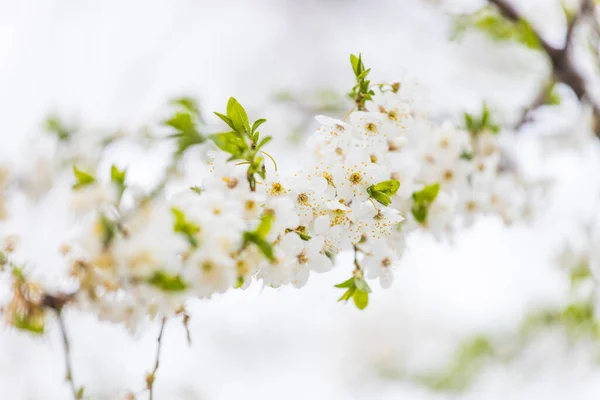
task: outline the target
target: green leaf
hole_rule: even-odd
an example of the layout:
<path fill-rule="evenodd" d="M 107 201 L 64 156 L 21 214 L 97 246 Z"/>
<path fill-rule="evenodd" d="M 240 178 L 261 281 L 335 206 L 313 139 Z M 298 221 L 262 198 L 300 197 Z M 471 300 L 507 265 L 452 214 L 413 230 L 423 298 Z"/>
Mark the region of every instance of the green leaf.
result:
<path fill-rule="evenodd" d="M 266 122 L 266 119 L 257 119 L 252 126 L 251 131 L 253 133 L 257 130 L 259 126 Z"/>
<path fill-rule="evenodd" d="M 198 194 L 201 194 L 203 190 L 198 186 L 193 186 L 189 188 L 191 189 L 190 190 Z"/>
<path fill-rule="evenodd" d="M 256 245 L 260 249 L 263 254 L 270 262 L 275 260 L 273 248 L 271 244 L 254 232 L 244 232 L 243 237 L 244 243 L 252 243 Z"/>
<path fill-rule="evenodd" d="M 351 278 L 339 284 L 335 285 L 336 288 L 348 288 L 354 285 L 354 277 L 351 277 Z"/>
<path fill-rule="evenodd" d="M 521 19 L 516 22 L 508 19 L 493 6 L 487 6 L 472 14 L 466 15 L 459 17 L 455 20 L 455 24 L 453 38 L 459 37 L 463 32 L 469 28 L 477 30 L 483 33 L 493 40 L 501 42 L 508 41 L 512 41 L 523 45 L 532 50 L 539 50 L 542 48 L 540 43 L 534 30 L 528 21 Z"/>
<path fill-rule="evenodd" d="M 415 219 L 416 220 L 420 223 L 424 223 L 426 221 L 428 212 L 428 208 L 424 206 L 420 205 L 413 205 L 411 209 L 411 212 Z"/>
<path fill-rule="evenodd" d="M 361 277 L 357 277 L 354 279 L 354 283 L 359 291 L 370 293 L 371 291 L 371 289 L 365 279 Z"/>
<path fill-rule="evenodd" d="M 239 276 L 241 277 L 238 277 L 236 283 L 234 287 L 234 289 L 238 289 L 242 287 L 245 281 L 243 277 Z"/>
<path fill-rule="evenodd" d="M 116 236 L 117 232 L 117 228 L 114 222 L 108 218 L 105 214 L 100 214 L 99 219 L 99 223 L 102 230 L 102 240 L 103 248 L 105 249 L 109 248 Z"/>
<path fill-rule="evenodd" d="M 302 240 L 307 241 L 309 241 L 311 238 L 312 237 L 306 234 L 301 232 L 295 231 L 299 236 Z"/>
<path fill-rule="evenodd" d="M 200 232 L 200 227 L 193 222 L 187 219 L 184 213 L 180 209 L 173 207 L 171 211 L 174 217 L 174 222 L 173 229 L 175 233 L 179 233 L 186 237 L 190 245 L 194 248 L 198 246 L 197 234 Z"/>
<path fill-rule="evenodd" d="M 36 334 L 40 335 L 44 333 L 45 327 L 44 320 L 42 316 L 28 316 L 18 312 L 14 319 L 14 326 L 18 329 L 30 332 Z"/>
<path fill-rule="evenodd" d="M 432 202 L 437 198 L 440 188 L 439 182 L 425 187 L 418 192 L 414 192 L 412 196 L 413 200 L 413 205 L 411 209 L 412 214 L 417 222 L 423 223 L 426 221 L 429 207 Z"/>
<path fill-rule="evenodd" d="M 57 116 L 52 115 L 47 118 L 44 124 L 45 130 L 56 135 L 60 141 L 68 141 L 71 137 L 73 133 Z"/>
<path fill-rule="evenodd" d="M 395 195 L 398 190 L 400 186 L 400 182 L 392 179 L 390 180 L 383 181 L 375 185 L 374 184 L 373 190 L 384 194 L 391 197 L 391 196 Z"/>
<path fill-rule="evenodd" d="M 181 133 L 174 134 L 169 137 L 177 139 L 177 155 L 180 156 L 184 154 L 186 150 L 195 145 L 201 144 L 205 142 L 206 138 L 197 132 L 193 131 L 189 131 Z"/>
<path fill-rule="evenodd" d="M 356 286 L 352 285 L 346 291 L 338 300 L 338 302 L 344 301 L 348 301 L 349 299 L 353 297 L 356 291 Z"/>
<path fill-rule="evenodd" d="M 256 150 L 261 150 L 259 149 L 268 143 L 272 140 L 273 140 L 273 138 L 272 136 L 268 136 L 261 139 L 256 146 Z"/>
<path fill-rule="evenodd" d="M 391 200 L 388 196 L 383 193 L 374 190 L 373 186 L 371 186 L 367 188 L 367 193 L 374 199 L 385 206 L 389 206 L 391 202 Z"/>
<path fill-rule="evenodd" d="M 164 291 L 174 292 L 181 291 L 187 289 L 187 285 L 182 279 L 179 275 L 172 275 L 164 271 L 156 271 L 152 277 L 148 279 L 148 283 Z"/>
<path fill-rule="evenodd" d="M 75 166 L 73 166 L 73 170 L 76 181 L 71 188 L 75 189 L 79 189 L 92 184 L 96 182 L 96 179 L 91 175 L 80 170 Z"/>
<path fill-rule="evenodd" d="M 265 239 L 271 229 L 273 218 L 272 214 L 268 213 L 267 213 L 263 215 L 259 224 L 255 231 L 256 235 L 258 235 L 260 238 Z"/>
<path fill-rule="evenodd" d="M 197 117 L 201 117 L 201 113 L 196 100 L 190 97 L 182 97 L 171 100 L 171 104 L 175 105 L 180 106 L 187 111 L 192 114 L 196 115 Z"/>
<path fill-rule="evenodd" d="M 386 180 L 388 181 L 383 181 L 375 185 L 371 185 L 366 189 L 368 194 L 374 199 L 383 205 L 388 206 L 391 202 L 390 197 L 394 195 L 398 190 L 400 186 L 400 182 L 396 180 Z"/>
<path fill-rule="evenodd" d="M 227 116 L 223 114 L 216 112 L 213 113 L 216 115 L 227 124 L 230 128 L 235 130 L 236 129 L 231 119 Z"/>
<path fill-rule="evenodd" d="M 354 292 L 353 297 L 356 307 L 362 310 L 366 308 L 368 304 L 368 300 L 369 296 L 368 292 L 358 290 Z"/>
<path fill-rule="evenodd" d="M 227 107 L 227 115 L 231 120 L 235 130 L 238 132 L 242 133 L 244 132 L 250 135 L 252 131 L 251 131 L 247 114 L 245 110 L 241 105 L 235 98 L 231 97 L 228 102 Z"/>
<path fill-rule="evenodd" d="M 557 93 L 556 88 L 556 83 L 553 82 L 553 83 L 547 86 L 544 95 L 544 103 L 547 105 L 559 105 L 561 104 L 561 100 L 560 95 Z"/>
<path fill-rule="evenodd" d="M 193 119 L 191 114 L 187 112 L 178 112 L 167 120 L 163 122 L 164 125 L 169 126 L 175 129 L 180 132 L 186 132 L 195 131 L 196 129 L 195 123 Z"/>
<path fill-rule="evenodd" d="M 119 170 L 114 163 L 111 167 L 111 180 L 117 187 L 119 191 L 119 202 L 120 200 L 122 195 L 126 188 L 125 179 L 126 181 L 126 170 Z M 117 204 L 119 203 L 118 201 Z"/>
<path fill-rule="evenodd" d="M 436 199 L 440 189 L 439 183 L 434 183 L 436 184 L 429 185 L 417 192 L 414 192 L 412 196 L 414 201 L 418 203 L 425 203 L 423 202 L 431 203 Z"/>
<path fill-rule="evenodd" d="M 350 57 L 351 64 L 354 72 L 356 77 L 357 76 L 360 74 L 359 67 L 360 62 L 361 64 L 360 58 L 353 54 L 351 54 Z"/>
<path fill-rule="evenodd" d="M 209 135 L 209 138 L 222 150 L 232 155 L 237 157 L 242 155 L 242 154 L 248 147 L 244 140 L 239 137 L 235 132 L 223 132 L 225 133 L 220 133 Z"/>
<path fill-rule="evenodd" d="M 472 152 L 463 151 L 460 156 L 460 160 L 461 159 L 468 161 L 472 161 L 472 160 L 474 156 Z"/>

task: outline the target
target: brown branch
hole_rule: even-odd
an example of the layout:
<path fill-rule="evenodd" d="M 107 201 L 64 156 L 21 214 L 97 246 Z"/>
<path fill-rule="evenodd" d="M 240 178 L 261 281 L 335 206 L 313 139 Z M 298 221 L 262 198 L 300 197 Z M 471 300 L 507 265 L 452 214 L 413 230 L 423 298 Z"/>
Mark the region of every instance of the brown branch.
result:
<path fill-rule="evenodd" d="M 151 373 L 146 376 L 146 384 L 149 391 L 149 400 L 153 400 L 154 389 L 154 385 L 156 374 L 160 364 L 160 356 L 162 344 L 162 340 L 167 319 L 163 317 L 161 322 L 161 326 L 157 340 L 158 343 L 157 348 L 154 367 Z"/>
<path fill-rule="evenodd" d="M 490 4 L 494 4 L 504 17 L 513 22 L 518 22 L 523 19 L 522 17 L 515 7 L 508 2 L 504 0 L 488 0 Z M 540 44 L 544 50 L 550 57 L 557 56 L 562 51 L 559 49 L 557 49 L 548 43 L 536 30 L 532 28 L 533 33 Z"/>
<path fill-rule="evenodd" d="M 575 65 L 570 55 L 570 49 L 573 34 L 579 22 L 586 16 L 595 10 L 591 0 L 583 0 L 582 4 L 577 13 L 568 24 L 564 48 L 558 49 L 549 44 L 536 30 L 532 28 L 533 33 L 551 62 L 552 74 L 555 80 L 564 84 L 570 87 L 582 103 L 591 105 L 593 109 L 595 122 L 593 128 L 596 136 L 600 137 L 600 108 L 590 97 L 585 79 Z M 523 19 L 515 7 L 505 0 L 488 0 L 488 2 L 496 7 L 504 17 L 513 22 L 517 22 Z M 531 106 L 526 109 L 528 113 L 534 109 Z M 532 106 L 537 102 L 537 97 L 535 98 Z"/>
<path fill-rule="evenodd" d="M 66 379 L 70 386 L 73 396 L 74 400 L 80 400 L 83 394 L 83 390 L 77 388 L 74 382 L 71 360 L 70 349 L 70 345 L 67 332 L 66 325 L 63 318 L 62 313 L 62 309 L 55 309 L 63 342 L 64 356 L 66 368 Z"/>

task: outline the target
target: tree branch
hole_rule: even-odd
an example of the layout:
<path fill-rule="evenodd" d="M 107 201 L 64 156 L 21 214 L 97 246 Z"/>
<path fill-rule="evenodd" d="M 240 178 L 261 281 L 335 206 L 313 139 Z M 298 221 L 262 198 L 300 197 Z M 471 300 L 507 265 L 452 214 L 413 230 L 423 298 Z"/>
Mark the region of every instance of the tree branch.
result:
<path fill-rule="evenodd" d="M 153 391 L 156 374 L 160 364 L 160 356 L 162 344 L 162 340 L 167 319 L 163 317 L 161 322 L 161 326 L 157 340 L 157 348 L 154 367 L 151 373 L 146 376 L 146 384 L 149 391 L 149 400 L 153 400 L 154 391 Z"/>
<path fill-rule="evenodd" d="M 69 341 L 65 322 L 62 313 L 62 308 L 58 308 L 60 309 L 55 309 L 59 326 L 63 341 L 64 356 L 66 369 L 66 379 L 70 386 L 73 396 L 74 400 L 79 400 L 82 398 L 83 390 L 76 387 L 73 376 L 71 360 L 70 349 L 70 345 Z"/>
<path fill-rule="evenodd" d="M 565 84 L 571 88 L 581 102 L 592 106 L 594 114 L 595 125 L 593 128 L 596 136 L 600 137 L 600 108 L 590 97 L 585 79 L 576 67 L 570 55 L 570 48 L 572 41 L 573 34 L 578 24 L 583 18 L 594 11 L 594 6 L 591 0 L 583 0 L 583 1 L 577 13 L 568 24 L 565 39 L 565 44 L 562 49 L 558 49 L 550 45 L 536 30 L 532 28 L 533 33 L 536 37 L 551 63 L 553 77 L 558 82 Z M 488 0 L 488 2 L 496 7 L 504 17 L 513 22 L 517 22 L 523 19 L 515 7 L 505 0 Z M 526 115 L 541 103 L 536 106 L 538 98 L 536 97 L 530 107 L 526 108 Z"/>

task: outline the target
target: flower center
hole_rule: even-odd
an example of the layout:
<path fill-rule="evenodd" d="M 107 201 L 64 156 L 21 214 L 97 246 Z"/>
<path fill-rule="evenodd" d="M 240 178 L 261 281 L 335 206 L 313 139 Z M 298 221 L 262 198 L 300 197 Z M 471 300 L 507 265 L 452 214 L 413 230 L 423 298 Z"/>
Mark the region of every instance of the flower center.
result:
<path fill-rule="evenodd" d="M 367 123 L 365 127 L 367 131 L 371 132 L 372 133 L 376 133 L 377 131 L 377 127 L 374 123 L 370 122 L 368 123 Z"/>
<path fill-rule="evenodd" d="M 362 179 L 363 179 L 361 174 L 357 172 L 355 172 L 350 175 L 348 180 L 353 184 L 356 184 L 354 185 L 361 183 Z"/>
<path fill-rule="evenodd" d="M 214 266 L 212 262 L 210 261 L 204 261 L 201 265 L 202 272 L 209 273 L 213 270 Z"/>
<path fill-rule="evenodd" d="M 452 170 L 446 170 L 443 175 L 443 179 L 446 181 L 452 181 L 454 178 L 454 174 Z"/>
<path fill-rule="evenodd" d="M 477 208 L 477 203 L 474 201 L 468 201 L 465 206 L 467 211 L 472 212 L 476 210 Z"/>
<path fill-rule="evenodd" d="M 256 209 L 256 202 L 252 200 L 247 200 L 244 204 L 245 210 L 250 212 Z"/>
<path fill-rule="evenodd" d="M 308 195 L 304 193 L 300 193 L 297 198 L 298 203 L 303 205 L 307 205 L 309 198 L 309 196 Z"/>
<path fill-rule="evenodd" d="M 273 183 L 269 192 L 270 195 L 274 196 L 278 196 L 283 194 L 287 192 L 279 182 L 274 182 L 276 183 Z"/>
<path fill-rule="evenodd" d="M 302 252 L 297 255 L 297 260 L 298 264 L 302 265 L 307 263 L 308 261 L 308 259 L 306 255 L 306 251 L 304 249 Z"/>

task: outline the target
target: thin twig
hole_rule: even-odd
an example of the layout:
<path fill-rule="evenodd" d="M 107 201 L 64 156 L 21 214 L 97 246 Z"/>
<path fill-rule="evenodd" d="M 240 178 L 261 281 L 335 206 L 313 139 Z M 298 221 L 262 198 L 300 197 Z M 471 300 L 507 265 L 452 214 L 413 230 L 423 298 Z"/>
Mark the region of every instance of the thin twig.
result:
<path fill-rule="evenodd" d="M 149 391 L 149 400 L 153 400 L 154 391 L 153 391 L 156 374 L 160 364 L 160 357 L 162 342 L 163 335 L 167 320 L 166 317 L 162 317 L 161 326 L 157 340 L 158 345 L 157 346 L 155 361 L 154 367 L 151 373 L 147 375 L 146 379 L 147 387 Z"/>
<path fill-rule="evenodd" d="M 67 333 L 66 325 L 63 318 L 62 313 L 62 309 L 58 308 L 60 309 L 55 309 L 63 341 L 64 356 L 66 368 L 66 379 L 70 386 L 74 399 L 77 400 L 81 399 L 81 391 L 77 389 L 77 388 L 74 382 L 72 368 L 70 352 L 70 344 Z"/>

